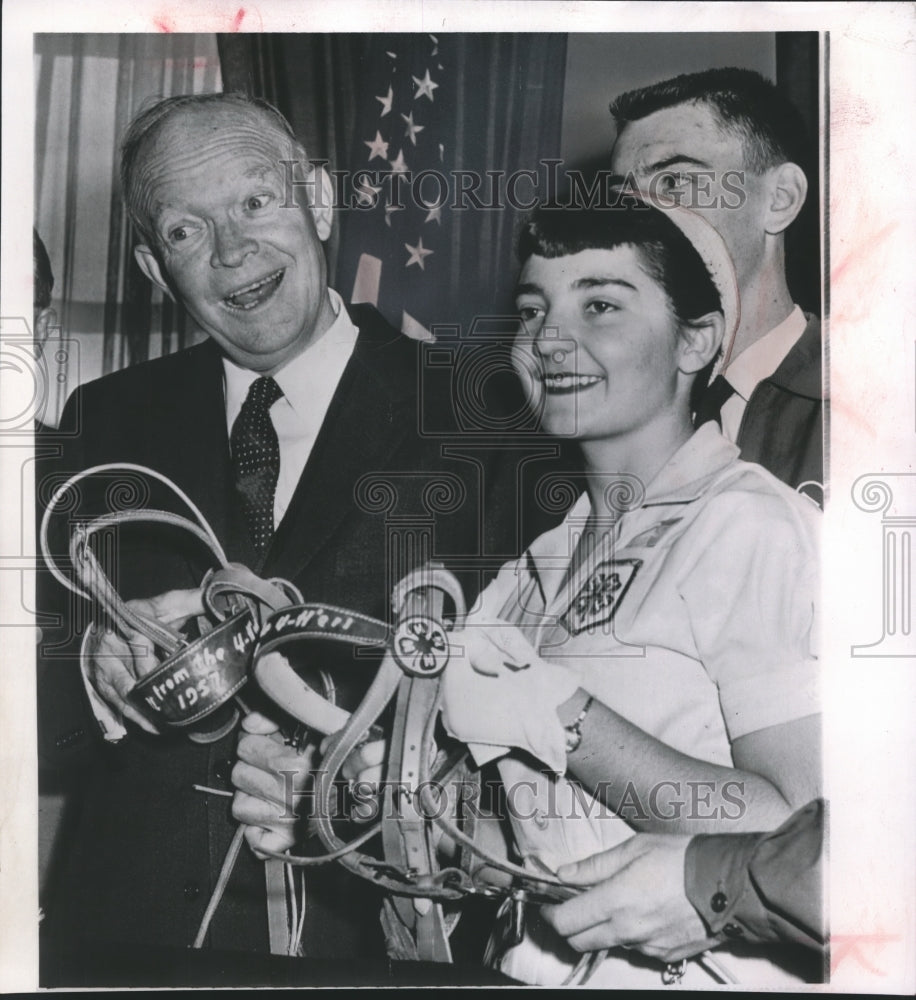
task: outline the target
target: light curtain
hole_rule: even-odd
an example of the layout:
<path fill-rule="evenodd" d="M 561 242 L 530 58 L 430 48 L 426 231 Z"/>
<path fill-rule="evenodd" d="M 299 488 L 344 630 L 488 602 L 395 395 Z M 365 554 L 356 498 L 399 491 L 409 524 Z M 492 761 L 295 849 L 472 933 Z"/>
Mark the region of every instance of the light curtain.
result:
<path fill-rule="evenodd" d="M 77 385 L 110 371 L 176 350 L 194 341 L 197 335 L 182 312 L 140 273 L 131 253 L 134 240 L 123 206 L 118 181 L 118 142 L 128 122 L 149 100 L 174 94 L 221 90 L 222 83 L 215 36 L 170 34 L 36 34 L 34 56 L 36 113 L 35 158 L 35 224 L 47 247 L 55 276 L 53 298 L 64 340 L 80 346 L 71 350 L 45 420 L 55 424 L 64 400 Z"/>

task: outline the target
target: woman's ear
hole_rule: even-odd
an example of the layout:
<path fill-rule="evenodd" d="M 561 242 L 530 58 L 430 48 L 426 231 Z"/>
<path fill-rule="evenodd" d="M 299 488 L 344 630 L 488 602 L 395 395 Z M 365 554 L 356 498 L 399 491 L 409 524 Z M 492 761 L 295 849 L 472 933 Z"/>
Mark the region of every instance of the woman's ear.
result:
<path fill-rule="evenodd" d="M 694 375 L 707 366 L 716 356 L 722 345 L 725 324 L 723 314 L 719 311 L 712 311 L 704 316 L 680 324 L 680 353 L 679 370 L 685 375 Z"/>

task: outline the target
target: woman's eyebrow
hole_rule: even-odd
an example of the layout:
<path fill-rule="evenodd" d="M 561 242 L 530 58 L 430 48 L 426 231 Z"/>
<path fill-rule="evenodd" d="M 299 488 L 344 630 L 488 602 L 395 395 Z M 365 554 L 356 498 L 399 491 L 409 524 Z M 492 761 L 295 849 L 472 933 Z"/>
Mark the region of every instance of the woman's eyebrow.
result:
<path fill-rule="evenodd" d="M 629 282 L 619 278 L 595 276 L 596 277 L 581 277 L 572 282 L 571 287 L 575 289 L 602 287 L 608 285 L 615 285 L 633 291 L 638 291 L 637 287 Z"/>

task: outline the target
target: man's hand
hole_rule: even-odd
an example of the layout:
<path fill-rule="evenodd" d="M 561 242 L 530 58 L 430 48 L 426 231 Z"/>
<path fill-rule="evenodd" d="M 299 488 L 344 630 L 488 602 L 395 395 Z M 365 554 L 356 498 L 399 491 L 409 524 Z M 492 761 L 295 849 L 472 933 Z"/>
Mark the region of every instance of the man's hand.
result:
<path fill-rule="evenodd" d="M 598 883 L 582 894 L 558 905 L 542 908 L 543 917 L 577 950 L 583 952 L 619 946 L 634 947 L 646 955 L 670 962 L 690 957 L 720 942 L 707 936 L 706 928 L 685 894 L 684 865 L 689 836 L 644 833 L 636 835 L 617 847 L 585 859 L 577 864 L 562 866 L 557 873 L 565 881 L 582 884 Z"/>
<path fill-rule="evenodd" d="M 353 820 L 366 822 L 378 817 L 380 806 L 379 796 L 381 789 L 387 752 L 387 742 L 383 740 L 372 740 L 356 747 L 348 756 L 341 766 L 340 775 L 349 782 L 355 796 L 356 801 L 351 811 Z M 321 744 L 321 753 L 326 753 L 333 737 L 328 736 Z"/>
<path fill-rule="evenodd" d="M 130 631 L 123 637 L 110 631 L 99 632 L 88 648 L 90 655 L 86 668 L 90 682 L 103 701 L 119 715 L 132 721 L 147 732 L 155 734 L 160 731 L 151 721 L 127 701 L 127 695 L 137 681 L 157 668 L 160 661 L 155 657 L 152 642 L 140 633 Z M 127 602 L 128 607 L 140 614 L 179 630 L 193 616 L 203 613 L 201 591 L 195 590 L 173 590 L 149 599 L 138 599 Z"/>
<path fill-rule="evenodd" d="M 269 857 L 264 851 L 283 852 L 292 848 L 296 842 L 297 804 L 308 780 L 315 748 L 309 746 L 302 753 L 285 744 L 277 725 L 263 715 L 251 713 L 242 720 L 243 733 L 238 744 L 238 761 L 233 769 L 231 779 L 236 791 L 232 807 L 233 817 L 247 826 L 245 837 L 254 854 L 263 860 Z"/>

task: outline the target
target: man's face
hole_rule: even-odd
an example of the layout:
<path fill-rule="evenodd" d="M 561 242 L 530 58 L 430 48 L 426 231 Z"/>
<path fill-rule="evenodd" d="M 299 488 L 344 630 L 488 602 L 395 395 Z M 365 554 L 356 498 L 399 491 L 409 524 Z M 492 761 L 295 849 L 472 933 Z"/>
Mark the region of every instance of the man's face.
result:
<path fill-rule="evenodd" d="M 273 373 L 324 333 L 334 319 L 326 287 L 326 268 L 321 243 L 328 231 L 319 234 L 310 207 L 282 207 L 285 193 L 280 160 L 291 156 L 281 137 L 259 118 L 229 108 L 215 113 L 181 113 L 162 130 L 141 166 L 159 259 L 138 247 L 138 259 L 149 277 L 164 287 L 168 283 L 198 324 L 237 364 L 262 373 Z"/>
<path fill-rule="evenodd" d="M 635 179 L 638 186 L 704 215 L 723 237 L 734 261 L 740 288 L 744 287 L 762 260 L 766 241 L 765 212 L 768 197 L 766 177 L 751 173 L 745 166 L 745 155 L 740 138 L 723 130 L 713 110 L 702 104 L 687 103 L 661 110 L 623 127 L 612 150 L 612 171 L 621 177 Z"/>
<path fill-rule="evenodd" d="M 549 433 L 585 440 L 625 438 L 651 445 L 654 425 L 669 422 L 682 402 L 678 391 L 682 344 L 676 319 L 664 289 L 648 275 L 636 250 L 628 245 L 610 249 L 590 249 L 554 259 L 533 255 L 524 264 L 516 291 L 516 306 L 522 322 L 514 348 L 515 364 L 530 404 L 541 416 L 541 424 Z"/>

